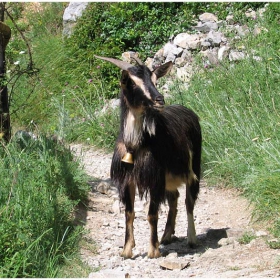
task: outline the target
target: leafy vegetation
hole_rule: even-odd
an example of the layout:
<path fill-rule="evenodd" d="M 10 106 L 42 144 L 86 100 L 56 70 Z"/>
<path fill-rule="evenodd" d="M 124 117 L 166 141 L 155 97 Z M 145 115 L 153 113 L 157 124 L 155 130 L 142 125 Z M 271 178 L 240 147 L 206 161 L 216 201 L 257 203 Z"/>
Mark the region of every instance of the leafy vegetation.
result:
<path fill-rule="evenodd" d="M 15 28 L 9 18 L 6 22 L 12 29 L 13 38 L 7 47 L 8 86 L 11 98 L 11 118 L 14 131 L 21 127 L 30 131 L 35 131 L 39 135 L 37 140 L 14 140 L 7 145 L 1 144 L 0 151 L 1 186 L 0 191 L 0 277 L 66 277 L 75 275 L 71 262 L 73 250 L 79 242 L 82 229 L 73 225 L 75 206 L 87 196 L 86 177 L 65 145 L 51 141 L 49 135 L 55 135 L 66 142 L 77 141 L 112 149 L 118 129 L 118 110 L 107 110 L 104 114 L 101 110 L 108 100 L 117 96 L 119 73 L 116 68 L 94 59 L 93 54 L 117 57 L 124 51 L 131 50 L 139 51 L 143 60 L 148 56 L 152 56 L 170 37 L 183 31 L 191 32 L 192 21 L 202 12 L 213 12 L 222 20 L 231 12 L 236 21 L 246 24 L 252 29 L 255 24 L 263 28 L 260 35 L 246 37 L 242 42 L 246 50 L 250 50 L 248 59 L 235 63 L 223 63 L 213 68 L 203 68 L 201 60 L 197 58 L 199 70 L 193 77 L 188 88 L 180 81 L 176 81 L 170 89 L 171 97 L 168 103 L 181 103 L 195 110 L 200 115 L 203 132 L 203 161 L 204 177 L 208 182 L 230 186 L 239 187 L 255 206 L 255 217 L 271 221 L 271 232 L 280 237 L 279 174 L 280 166 L 279 139 L 279 56 L 279 24 L 280 4 L 270 3 L 264 17 L 253 20 L 243 17 L 246 9 L 262 7 L 264 3 L 243 2 L 205 3 L 194 2 L 174 3 L 91 3 L 71 38 L 62 38 L 62 16 L 66 3 L 41 3 L 38 7 L 33 3 L 10 3 L 10 12 L 19 28 Z M 21 30 L 30 44 L 35 72 L 31 74 L 25 71 L 30 61 L 28 49 L 22 39 Z M 27 9 L 23 5 L 35 5 Z"/>
<path fill-rule="evenodd" d="M 75 57 L 75 61 L 79 64 L 85 64 L 85 56 L 88 61 L 87 67 L 91 68 L 90 72 L 91 78 L 95 78 L 101 75 L 106 85 L 106 96 L 111 97 L 116 96 L 117 83 L 115 78 L 120 71 L 113 66 L 107 63 L 94 61 L 94 54 L 109 57 L 118 57 L 127 50 L 131 50 L 139 52 L 143 61 L 148 57 L 153 57 L 157 50 L 168 41 L 171 36 L 175 36 L 182 32 L 194 32 L 191 28 L 194 19 L 201 13 L 206 11 L 216 13 L 220 19 L 225 19 L 229 12 L 237 10 L 244 16 L 244 12 L 249 8 L 258 8 L 262 3 L 207 3 L 207 5 L 197 2 L 130 2 L 108 3 L 103 2 L 101 3 L 90 3 L 75 29 L 73 36 L 67 40 L 67 44 L 71 51 L 71 56 Z M 99 68 L 90 67 L 100 63 L 103 66 Z M 240 14 L 237 19 L 242 20 Z M 84 73 L 89 73 L 89 71 L 84 71 Z"/>
<path fill-rule="evenodd" d="M 74 34 L 69 38 L 62 38 L 62 25 L 61 18 L 66 4 L 60 3 L 42 3 L 38 6 L 29 8 L 27 13 L 21 2 L 13 5 L 14 11 L 13 15 L 31 44 L 34 64 L 40 71 L 40 75 L 25 76 L 18 79 L 15 86 L 11 86 L 13 99 L 11 103 L 11 110 L 12 120 L 16 120 L 17 126 L 28 126 L 31 121 L 35 121 L 46 133 L 55 134 L 62 130 L 58 126 L 57 118 L 58 112 L 65 111 L 64 120 L 68 120 L 64 138 L 70 140 L 88 141 L 92 144 L 102 145 L 104 139 L 108 139 L 107 134 L 99 120 L 88 121 L 103 105 L 106 100 L 118 96 L 119 88 L 118 84 L 119 70 L 114 66 L 95 59 L 94 54 L 119 57 L 123 50 L 132 50 L 139 51 L 143 60 L 148 56 L 152 56 L 171 36 L 183 31 L 193 32 L 190 27 L 193 20 L 199 13 L 207 11 L 214 12 L 223 20 L 228 12 L 239 11 L 244 14 L 247 8 L 257 8 L 262 3 L 209 3 L 205 4 L 196 2 L 191 3 L 114 3 L 96 2 L 90 4 L 77 25 Z M 13 28 L 14 40 L 10 42 L 7 48 L 8 54 L 13 54 L 6 65 L 9 70 L 14 68 L 13 62 L 20 61 L 18 67 L 23 68 L 24 63 L 28 63 L 27 54 L 18 54 L 26 50 L 17 29 Z M 118 126 L 117 118 L 108 116 L 111 120 L 107 126 L 111 132 Z M 95 125 L 94 130 L 85 124 Z M 105 146 L 113 146 L 108 141 Z M 176 21 L 168 19 L 176 17 Z M 183 23 L 178 25 L 177 21 Z"/>

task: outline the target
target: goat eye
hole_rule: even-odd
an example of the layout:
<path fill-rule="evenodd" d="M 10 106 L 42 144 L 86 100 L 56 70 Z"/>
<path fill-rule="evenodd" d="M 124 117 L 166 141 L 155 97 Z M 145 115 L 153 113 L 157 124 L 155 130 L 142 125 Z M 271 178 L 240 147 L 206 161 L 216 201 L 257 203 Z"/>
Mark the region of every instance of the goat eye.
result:
<path fill-rule="evenodd" d="M 135 88 L 136 86 L 136 84 L 132 79 L 131 83 L 132 81 L 132 87 Z"/>

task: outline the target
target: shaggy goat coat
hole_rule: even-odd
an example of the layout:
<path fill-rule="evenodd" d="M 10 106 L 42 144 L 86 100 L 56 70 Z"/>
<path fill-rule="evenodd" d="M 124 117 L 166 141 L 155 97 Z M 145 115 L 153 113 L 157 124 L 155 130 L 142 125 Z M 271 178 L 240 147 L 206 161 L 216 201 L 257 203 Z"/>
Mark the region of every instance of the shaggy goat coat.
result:
<path fill-rule="evenodd" d="M 173 67 L 171 62 L 166 63 L 151 71 L 140 62 L 138 66 L 134 66 L 128 63 L 113 58 L 97 57 L 115 64 L 122 69 L 121 88 L 120 98 L 121 102 L 121 120 L 120 131 L 112 160 L 111 171 L 111 180 L 118 187 L 120 199 L 125 206 L 125 213 L 126 225 L 124 249 L 121 255 L 126 258 L 132 257 L 132 250 L 135 245 L 133 224 L 135 216 L 134 206 L 136 187 L 141 199 L 145 195 L 150 195 L 150 202 L 148 214 L 148 219 L 150 226 L 150 243 L 147 257 L 155 258 L 160 256 L 159 244 L 157 230 L 159 205 L 167 199 L 169 210 L 164 233 L 161 242 L 165 244 L 170 243 L 175 232 L 175 223 L 177 211 L 177 203 L 179 195 L 177 188 L 186 185 L 186 197 L 185 201 L 188 219 L 188 242 L 189 246 L 196 244 L 196 235 L 193 214 L 194 205 L 199 192 L 201 145 L 202 140 L 198 116 L 191 110 L 180 105 L 173 105 L 164 107 L 165 102 L 163 97 L 156 88 L 156 80 L 164 75 Z M 128 163 L 124 160 L 124 156 L 132 153 L 134 160 Z"/>
<path fill-rule="evenodd" d="M 175 177 L 180 177 L 184 176 L 188 182 L 200 179 L 200 171 L 201 135 L 200 131 L 199 120 L 194 112 L 180 105 L 172 105 L 166 107 L 161 111 L 152 108 L 146 110 L 140 121 L 140 126 L 142 123 L 142 130 L 139 139 L 138 147 L 133 151 L 134 161 L 134 167 L 121 161 L 126 152 L 125 148 L 122 144 L 124 141 L 124 131 L 122 128 L 118 138 L 115 152 L 113 156 L 111 168 L 111 177 L 114 183 L 118 188 L 121 201 L 125 204 L 125 188 L 132 182 L 137 186 L 140 197 L 142 198 L 144 194 L 150 191 L 157 192 L 157 198 L 161 204 L 165 198 L 166 174 L 170 174 Z M 197 199 L 198 189 L 191 189 L 193 199 Z M 123 115 L 128 114 L 128 110 L 124 110 Z M 126 126 L 123 121 L 122 126 Z M 126 119 L 125 115 L 122 119 Z"/>

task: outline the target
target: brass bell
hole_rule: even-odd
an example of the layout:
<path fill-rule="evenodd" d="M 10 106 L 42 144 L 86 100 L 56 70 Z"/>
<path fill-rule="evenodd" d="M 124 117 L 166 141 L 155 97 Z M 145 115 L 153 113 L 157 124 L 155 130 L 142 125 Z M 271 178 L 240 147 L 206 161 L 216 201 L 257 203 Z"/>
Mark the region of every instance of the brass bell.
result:
<path fill-rule="evenodd" d="M 131 153 L 127 152 L 124 156 L 121 161 L 126 163 L 133 164 L 134 163 L 133 159 L 133 155 Z"/>

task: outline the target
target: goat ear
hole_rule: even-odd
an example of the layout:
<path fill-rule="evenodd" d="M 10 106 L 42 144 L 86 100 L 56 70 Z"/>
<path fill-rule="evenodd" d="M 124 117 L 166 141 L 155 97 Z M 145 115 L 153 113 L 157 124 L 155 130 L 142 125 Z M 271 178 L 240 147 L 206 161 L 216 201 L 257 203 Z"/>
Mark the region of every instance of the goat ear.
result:
<path fill-rule="evenodd" d="M 160 66 L 153 71 L 154 75 L 155 74 L 157 78 L 158 79 L 164 76 L 170 71 L 173 66 L 172 61 L 170 61 Z"/>
<path fill-rule="evenodd" d="M 120 79 L 121 86 L 126 86 L 127 82 L 129 78 L 129 75 L 128 71 L 124 70 L 122 72 L 121 81 Z"/>

